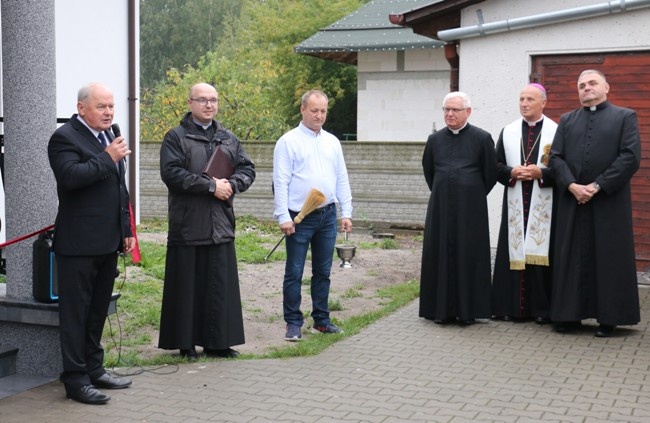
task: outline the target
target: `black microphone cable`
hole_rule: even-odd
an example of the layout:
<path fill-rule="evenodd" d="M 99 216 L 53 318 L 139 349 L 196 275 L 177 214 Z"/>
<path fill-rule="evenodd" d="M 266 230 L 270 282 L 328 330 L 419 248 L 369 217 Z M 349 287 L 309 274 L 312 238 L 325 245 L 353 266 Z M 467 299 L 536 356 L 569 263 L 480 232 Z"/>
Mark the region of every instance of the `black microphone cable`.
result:
<path fill-rule="evenodd" d="M 119 337 L 119 341 L 115 339 L 115 332 L 112 326 L 110 314 L 106 316 L 109 326 L 109 333 L 114 346 L 118 353 L 118 357 L 115 365 L 110 368 L 111 373 L 119 377 L 134 376 L 147 372 L 157 374 L 172 374 L 178 372 L 179 368 L 178 364 L 156 366 L 146 369 L 140 365 L 133 365 L 127 368 L 126 372 L 121 372 L 116 370 L 122 360 L 122 349 L 123 333 L 119 315 L 119 308 L 115 300 L 115 315 Z M 122 290 L 126 282 L 126 255 L 123 253 L 119 253 L 123 267 L 122 277 L 117 288 L 118 298 L 122 296 Z M 116 270 L 119 275 L 119 269 Z M 165 369 L 165 371 L 160 370 Z"/>

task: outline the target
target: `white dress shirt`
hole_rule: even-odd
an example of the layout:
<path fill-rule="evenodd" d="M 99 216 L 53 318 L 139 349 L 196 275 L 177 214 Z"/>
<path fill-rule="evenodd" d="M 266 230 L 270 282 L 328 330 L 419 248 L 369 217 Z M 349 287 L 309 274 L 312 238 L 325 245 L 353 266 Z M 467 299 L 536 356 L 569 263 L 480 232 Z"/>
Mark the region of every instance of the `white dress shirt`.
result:
<path fill-rule="evenodd" d="M 327 197 L 322 206 L 336 202 L 339 203 L 342 218 L 351 218 L 352 212 L 352 199 L 347 170 L 340 142 L 334 135 L 322 129 L 317 133 L 304 126 L 301 121 L 299 126 L 287 132 L 277 141 L 274 151 L 274 162 L 273 175 L 275 207 L 274 216 L 281 225 L 291 220 L 289 209 L 296 212 L 300 211 L 309 192 L 313 187 L 319 190 Z"/>

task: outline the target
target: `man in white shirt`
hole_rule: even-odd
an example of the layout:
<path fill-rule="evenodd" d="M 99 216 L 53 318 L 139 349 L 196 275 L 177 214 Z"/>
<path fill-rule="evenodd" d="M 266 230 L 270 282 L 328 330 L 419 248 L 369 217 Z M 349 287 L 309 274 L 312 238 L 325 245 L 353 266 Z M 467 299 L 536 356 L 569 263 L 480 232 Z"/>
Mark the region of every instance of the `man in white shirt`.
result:
<path fill-rule="evenodd" d="M 300 341 L 304 318 L 301 309 L 301 283 L 308 249 L 311 245 L 312 265 L 311 287 L 313 328 L 320 333 L 340 333 L 341 329 L 331 323 L 328 305 L 330 276 L 337 233 L 337 211 L 335 203 L 339 203 L 341 214 L 341 232 L 351 232 L 352 200 L 347 171 L 340 142 L 336 137 L 322 128 L 327 116 L 328 98 L 322 91 L 312 90 L 302 95 L 301 108 L 302 120 L 299 126 L 286 133 L 278 140 L 274 152 L 273 184 L 275 205 L 274 214 L 286 239 L 287 258 L 283 286 L 283 310 L 286 327 L 285 341 Z M 300 224 L 294 224 L 293 219 L 300 211 L 312 187 L 324 193 L 326 199 L 322 206 L 305 217 Z"/>

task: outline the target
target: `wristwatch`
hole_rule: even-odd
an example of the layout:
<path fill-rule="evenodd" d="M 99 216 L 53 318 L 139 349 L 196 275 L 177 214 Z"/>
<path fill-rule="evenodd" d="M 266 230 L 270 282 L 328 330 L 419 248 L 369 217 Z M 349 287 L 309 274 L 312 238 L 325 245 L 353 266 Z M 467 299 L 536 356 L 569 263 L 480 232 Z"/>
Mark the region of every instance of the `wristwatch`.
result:
<path fill-rule="evenodd" d="M 600 185 L 596 182 L 594 180 L 593 184 L 595 188 L 599 191 L 601 190 L 601 189 Z"/>

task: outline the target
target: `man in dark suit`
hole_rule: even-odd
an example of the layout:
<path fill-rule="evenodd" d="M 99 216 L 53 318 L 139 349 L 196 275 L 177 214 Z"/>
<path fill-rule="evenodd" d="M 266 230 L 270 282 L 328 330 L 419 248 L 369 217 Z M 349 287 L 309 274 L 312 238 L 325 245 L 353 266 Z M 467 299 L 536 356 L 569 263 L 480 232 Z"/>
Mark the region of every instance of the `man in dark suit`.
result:
<path fill-rule="evenodd" d="M 59 204 L 55 225 L 54 250 L 57 262 L 60 334 L 63 368 L 60 380 L 64 383 L 67 397 L 86 404 L 104 404 L 111 399 L 97 388 L 113 389 L 126 388 L 132 384 L 128 378 L 117 378 L 106 372 L 103 366 L 104 352 L 100 341 L 111 298 L 116 272 L 118 253 L 130 253 L 136 243 L 130 228 L 129 199 L 125 181 L 125 170 L 123 160 L 131 152 L 123 137 L 115 137 L 109 132 L 114 114 L 114 97 L 110 90 L 101 84 L 93 83 L 80 88 L 78 95 L 77 110 L 68 123 L 58 128 L 50 138 L 48 149 L 49 162 L 56 179 Z"/>

